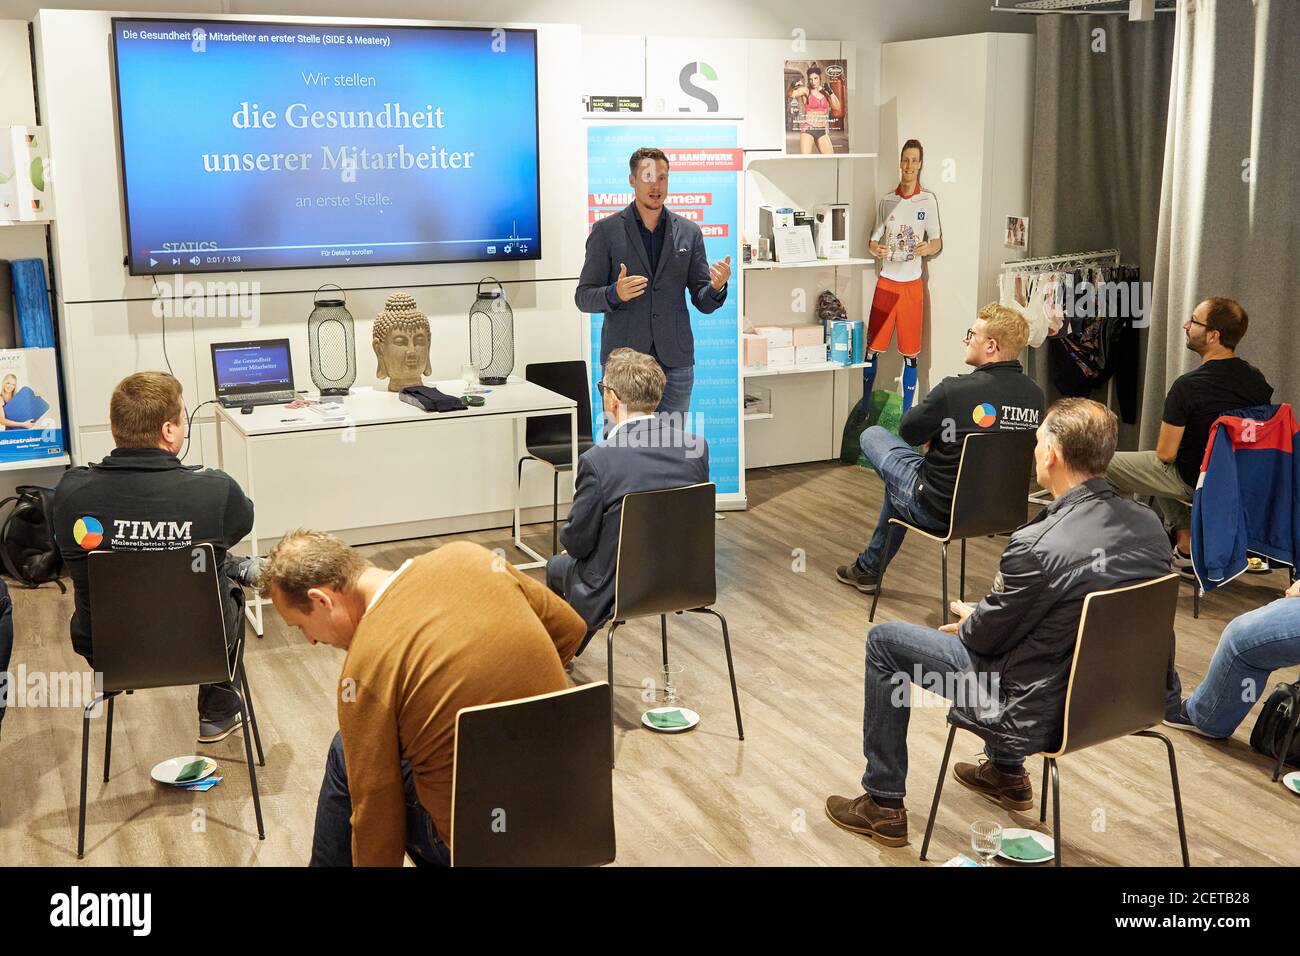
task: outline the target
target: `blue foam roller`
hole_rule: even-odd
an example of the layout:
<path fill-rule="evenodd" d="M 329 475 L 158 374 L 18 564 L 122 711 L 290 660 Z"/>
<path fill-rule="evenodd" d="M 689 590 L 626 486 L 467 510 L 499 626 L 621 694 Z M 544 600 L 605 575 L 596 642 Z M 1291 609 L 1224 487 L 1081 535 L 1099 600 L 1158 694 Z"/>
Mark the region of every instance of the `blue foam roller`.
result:
<path fill-rule="evenodd" d="M 26 348 L 51 347 L 55 345 L 44 264 L 42 259 L 13 260 L 10 265 L 17 316 L 17 325 L 20 346 Z"/>

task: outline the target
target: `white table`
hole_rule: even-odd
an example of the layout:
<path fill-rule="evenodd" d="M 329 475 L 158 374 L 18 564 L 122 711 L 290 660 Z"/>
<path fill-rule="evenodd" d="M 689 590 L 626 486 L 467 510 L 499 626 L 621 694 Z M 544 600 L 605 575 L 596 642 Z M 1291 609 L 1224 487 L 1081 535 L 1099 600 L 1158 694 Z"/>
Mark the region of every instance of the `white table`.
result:
<path fill-rule="evenodd" d="M 356 387 L 343 401 L 346 417 L 341 421 L 328 421 L 307 408 L 291 410 L 282 405 L 258 406 L 249 414 L 217 405 L 216 423 L 218 467 L 235 477 L 254 503 L 256 519 L 248 537 L 252 554 L 260 554 L 259 542 L 279 537 L 298 526 L 337 532 L 480 513 L 500 486 L 501 476 L 465 475 L 459 470 L 482 449 L 485 440 L 504 441 L 500 423 L 513 423 L 513 463 L 524 455 L 524 419 L 566 413 L 570 418 L 573 461 L 577 460 L 577 405 L 573 400 L 513 376 L 505 386 L 491 386 L 484 406 L 451 413 L 427 412 L 401 401 L 396 393 Z M 515 566 L 523 569 L 543 567 L 546 559 L 520 540 L 520 484 L 512 467 L 510 474 L 514 545 L 533 560 Z M 245 611 L 259 637 L 264 633 L 262 615 L 265 598 L 251 599 Z M 450 396 L 464 393 L 462 380 L 429 383 Z M 576 466 L 570 474 L 576 485 Z"/>

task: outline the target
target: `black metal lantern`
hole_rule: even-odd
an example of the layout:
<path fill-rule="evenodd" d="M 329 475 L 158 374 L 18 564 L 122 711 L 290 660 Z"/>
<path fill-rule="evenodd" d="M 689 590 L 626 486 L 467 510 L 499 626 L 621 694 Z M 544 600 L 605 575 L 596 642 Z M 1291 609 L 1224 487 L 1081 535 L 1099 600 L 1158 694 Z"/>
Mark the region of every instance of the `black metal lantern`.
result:
<path fill-rule="evenodd" d="M 326 284 L 317 289 L 314 298 L 314 308 L 310 316 L 308 329 L 311 379 L 322 396 L 346 396 L 357 376 L 354 321 L 346 307 L 342 288 L 333 284 Z M 320 298 L 321 290 L 331 286 L 339 291 L 340 298 Z"/>
<path fill-rule="evenodd" d="M 493 277 L 486 277 L 478 283 L 476 299 L 469 313 L 470 361 L 478 370 L 480 383 L 487 385 L 504 385 L 514 366 L 513 313 L 500 282 Z M 495 284 L 495 288 L 484 291 L 483 285 L 488 282 Z"/>

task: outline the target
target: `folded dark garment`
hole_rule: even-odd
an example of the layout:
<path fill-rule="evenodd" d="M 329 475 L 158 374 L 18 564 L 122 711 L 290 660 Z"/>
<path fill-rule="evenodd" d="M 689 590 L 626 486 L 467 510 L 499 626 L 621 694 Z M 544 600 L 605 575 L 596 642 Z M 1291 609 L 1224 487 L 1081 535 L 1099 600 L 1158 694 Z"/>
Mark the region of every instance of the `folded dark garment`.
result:
<path fill-rule="evenodd" d="M 467 404 L 460 398 L 447 395 L 435 388 L 423 386 L 411 386 L 401 390 L 399 396 L 402 401 L 420 408 L 427 412 L 447 412 L 464 410 L 468 408 Z"/>

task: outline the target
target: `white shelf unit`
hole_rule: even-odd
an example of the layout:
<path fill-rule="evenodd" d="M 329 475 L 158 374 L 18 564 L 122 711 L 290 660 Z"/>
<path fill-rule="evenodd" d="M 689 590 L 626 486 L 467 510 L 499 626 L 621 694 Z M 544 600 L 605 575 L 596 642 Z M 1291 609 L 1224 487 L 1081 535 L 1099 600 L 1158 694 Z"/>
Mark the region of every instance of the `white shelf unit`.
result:
<path fill-rule="evenodd" d="M 866 363 L 858 363 L 846 365 L 828 360 L 824 362 L 789 366 L 747 369 L 743 369 L 743 377 L 747 379 L 753 378 L 799 374 L 831 372 L 864 368 Z"/>
<path fill-rule="evenodd" d="M 756 247 L 759 205 L 769 204 L 811 211 L 819 203 L 850 203 L 850 258 L 796 263 L 754 262 L 741 266 L 742 320 L 744 328 L 767 325 L 802 326 L 820 324 L 815 309 L 821 290 L 834 287 L 850 318 L 864 317 L 862 298 L 865 270 L 876 263 L 867 253 L 868 234 L 874 224 L 876 153 L 787 154 L 778 150 L 745 150 L 744 235 Z M 843 423 L 860 392 L 859 364 L 847 366 L 828 361 L 811 364 L 759 369 L 741 369 L 745 380 L 760 379 L 772 392 L 771 412 L 743 416 L 745 467 L 752 468 L 838 458 Z"/>
<path fill-rule="evenodd" d="M 780 161 L 804 161 L 813 160 L 827 162 L 837 160 L 877 159 L 878 153 L 843 153 L 821 154 L 791 154 L 772 149 L 747 150 L 746 160 L 747 164 L 755 162 Z"/>
<path fill-rule="evenodd" d="M 806 262 L 785 263 L 773 261 L 757 261 L 742 265 L 742 271 L 766 271 L 786 269 L 813 268 L 836 268 L 869 265 L 874 265 L 874 259 L 864 258 L 844 258 L 840 259 L 817 259 Z"/>

